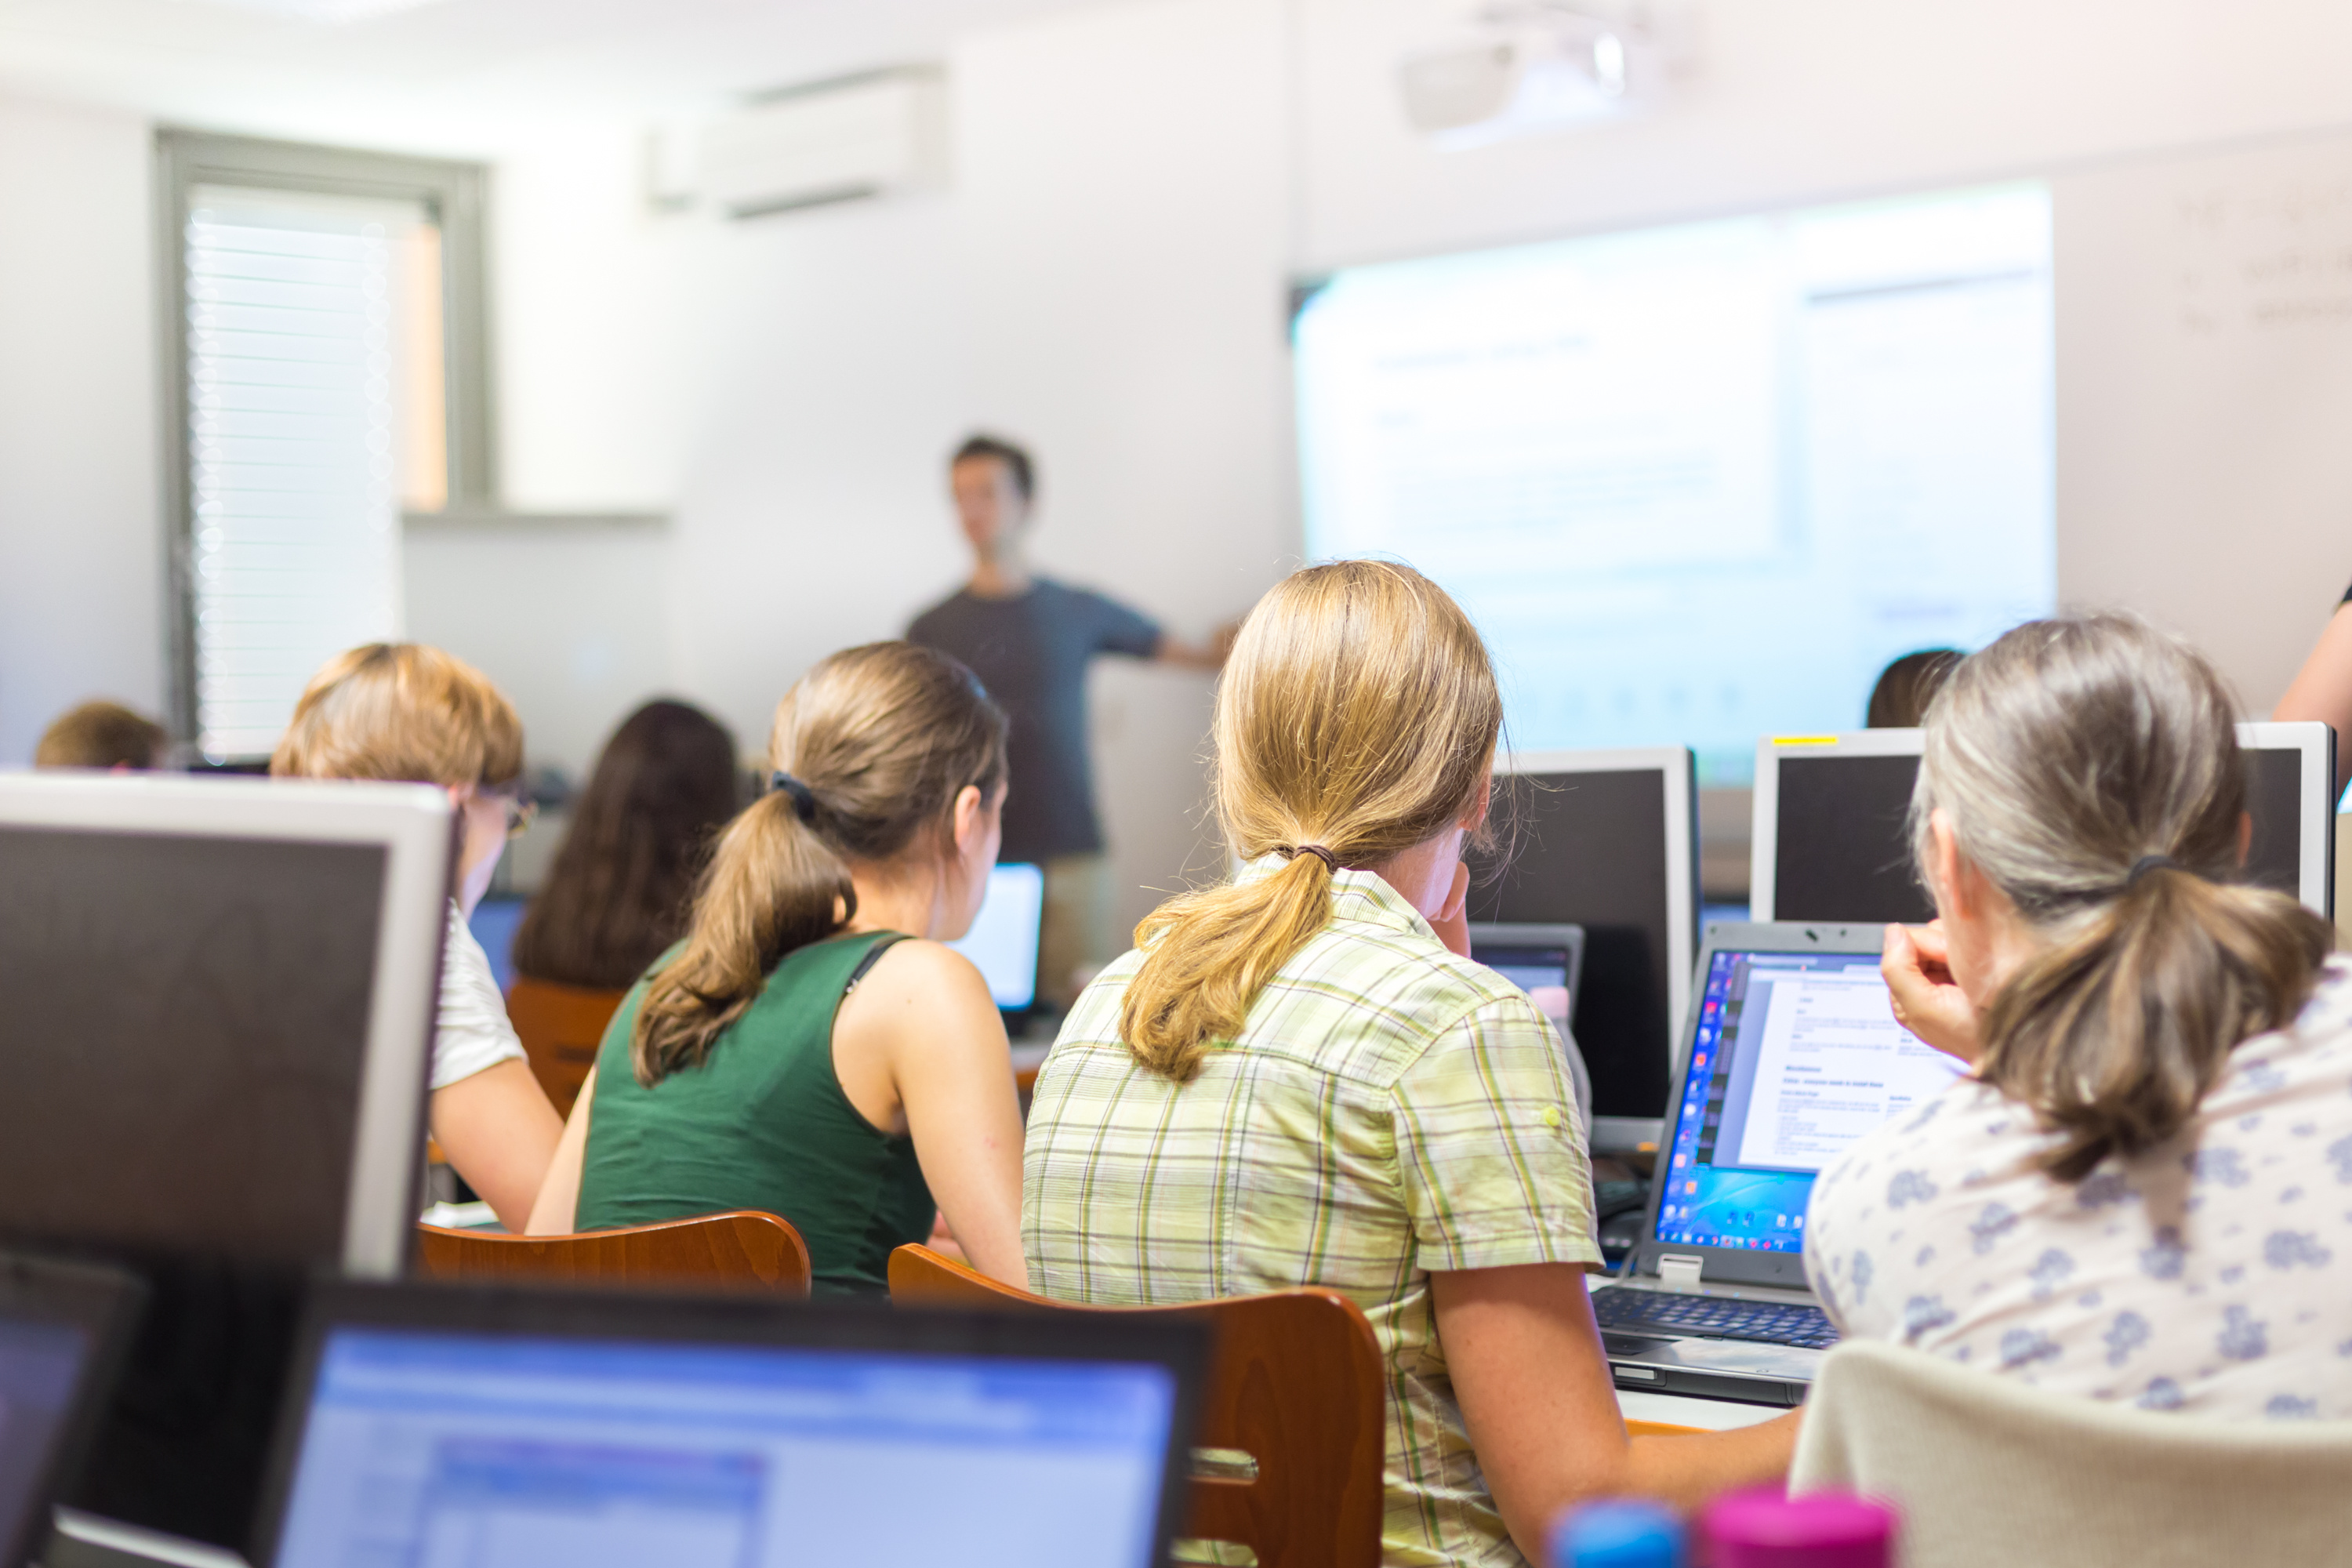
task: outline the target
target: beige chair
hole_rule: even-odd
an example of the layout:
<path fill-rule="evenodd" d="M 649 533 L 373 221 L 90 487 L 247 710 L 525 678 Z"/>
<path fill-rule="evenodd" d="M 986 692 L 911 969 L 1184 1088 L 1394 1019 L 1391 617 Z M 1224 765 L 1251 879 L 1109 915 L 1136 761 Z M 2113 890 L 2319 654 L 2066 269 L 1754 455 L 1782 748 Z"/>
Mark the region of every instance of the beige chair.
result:
<path fill-rule="evenodd" d="M 1813 1386 L 1791 1470 L 1791 1492 L 1843 1489 L 1891 1501 L 1903 1514 L 1899 1563 L 1906 1568 L 2201 1568 L 2216 1563 L 2352 1563 L 2352 1422 L 2229 1421 L 2153 1413 L 2040 1390 L 1915 1351 L 1857 1340 L 1832 1350 Z"/>

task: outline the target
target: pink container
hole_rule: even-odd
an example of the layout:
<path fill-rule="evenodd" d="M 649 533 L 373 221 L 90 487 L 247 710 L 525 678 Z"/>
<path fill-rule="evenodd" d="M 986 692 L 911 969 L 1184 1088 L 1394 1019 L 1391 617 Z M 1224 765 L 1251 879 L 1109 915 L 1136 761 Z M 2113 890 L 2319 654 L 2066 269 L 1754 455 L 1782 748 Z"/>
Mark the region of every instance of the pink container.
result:
<path fill-rule="evenodd" d="M 1761 1489 L 1731 1495 L 1709 1506 L 1701 1515 L 1700 1530 L 1708 1545 L 1710 1568 L 1891 1568 L 1896 1521 L 1894 1512 L 1885 1505 L 1850 1495 L 1822 1493 L 1790 1499 L 1777 1489 Z"/>

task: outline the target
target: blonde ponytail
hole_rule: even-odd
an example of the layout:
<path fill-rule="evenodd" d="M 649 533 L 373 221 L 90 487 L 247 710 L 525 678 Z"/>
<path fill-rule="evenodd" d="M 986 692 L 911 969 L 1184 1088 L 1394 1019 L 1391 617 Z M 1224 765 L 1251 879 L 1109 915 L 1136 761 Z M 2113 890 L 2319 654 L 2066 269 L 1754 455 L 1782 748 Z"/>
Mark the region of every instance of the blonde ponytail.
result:
<path fill-rule="evenodd" d="M 1269 592 L 1246 619 L 1219 687 L 1215 731 L 1217 805 L 1229 845 L 1246 860 L 1281 853 L 1288 863 L 1255 879 L 1184 894 L 1163 904 L 1136 928 L 1144 956 L 1121 1001 L 1121 1036 L 1140 1066 L 1182 1083 L 1195 1076 L 1209 1045 L 1239 1034 L 1261 993 L 1287 962 L 1330 921 L 1332 879 L 1339 868 L 1372 866 L 1426 841 L 1472 814 L 1490 772 L 1502 721 L 1499 696 L 1486 647 L 1457 605 L 1425 576 L 1396 563 L 1353 560 L 1303 569 Z"/>
<path fill-rule="evenodd" d="M 2246 789 L 2229 694 L 2218 673 L 2194 651 L 2129 616 L 2102 616 L 2027 624 L 1962 663 L 1930 708 L 1911 819 L 1920 865 L 1929 864 L 1932 815 L 1943 811 L 1958 851 L 2000 888 L 2042 942 L 1985 1009 L 1979 1077 L 2027 1105 L 2059 1139 L 2042 1163 L 2059 1180 L 2078 1181 L 2111 1154 L 2136 1156 L 2165 1143 L 2187 1127 L 2241 1040 L 2290 1023 L 2309 995 L 2334 937 L 2326 922 L 2285 895 L 2244 884 L 2238 865 Z"/>
<path fill-rule="evenodd" d="M 769 749 L 776 786 L 725 828 L 698 885 L 682 951 L 650 979 L 635 1023 L 631 1058 L 636 1079 L 646 1087 L 704 1060 L 721 1034 L 757 999 L 769 974 L 793 950 L 837 934 L 856 916 L 853 862 L 874 864 L 929 847 L 919 841 L 926 829 L 942 830 L 961 790 L 974 786 L 992 801 L 1004 784 L 1006 721 L 963 665 L 935 651 L 901 642 L 869 645 L 834 655 L 811 670 L 780 703 Z"/>

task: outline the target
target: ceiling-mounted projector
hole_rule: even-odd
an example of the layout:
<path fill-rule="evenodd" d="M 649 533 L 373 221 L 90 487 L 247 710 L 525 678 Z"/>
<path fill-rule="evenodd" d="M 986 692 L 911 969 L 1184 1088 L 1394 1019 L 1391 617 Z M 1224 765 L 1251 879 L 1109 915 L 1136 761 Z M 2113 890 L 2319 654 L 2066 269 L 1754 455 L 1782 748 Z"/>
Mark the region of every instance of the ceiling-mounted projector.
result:
<path fill-rule="evenodd" d="M 1477 10 L 1460 42 L 1409 56 L 1400 66 L 1399 81 L 1406 114 L 1413 128 L 1444 146 L 1477 145 L 1518 134 L 1622 117 L 1654 104 L 1688 68 L 1691 53 L 1689 9 L 1655 4 L 1571 4 L 1565 0 L 1500 0 Z"/>

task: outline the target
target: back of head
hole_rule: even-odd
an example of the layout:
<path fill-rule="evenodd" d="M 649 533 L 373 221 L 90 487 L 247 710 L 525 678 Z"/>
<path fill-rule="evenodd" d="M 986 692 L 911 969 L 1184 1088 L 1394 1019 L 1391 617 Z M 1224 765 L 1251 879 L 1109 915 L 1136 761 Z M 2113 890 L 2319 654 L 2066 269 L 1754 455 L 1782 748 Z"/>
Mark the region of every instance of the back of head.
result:
<path fill-rule="evenodd" d="M 331 659 L 309 682 L 269 764 L 274 776 L 415 782 L 455 787 L 502 788 L 520 776 L 523 764 L 522 728 L 514 709 L 480 671 L 440 649 L 422 644 L 373 644 L 352 649 Z"/>
<path fill-rule="evenodd" d="M 910 854 L 944 854 L 955 800 L 969 786 L 992 801 L 1005 782 L 1005 719 L 967 668 L 944 654 L 901 641 L 854 647 L 822 660 L 785 697 L 777 710 L 769 749 L 778 784 L 727 826 L 696 890 L 685 948 L 650 983 L 636 1021 L 632 1050 L 637 1078 L 646 1085 L 702 1060 L 716 1038 L 758 995 L 767 974 L 793 950 L 840 932 L 856 911 L 852 864 L 879 866 Z"/>
<path fill-rule="evenodd" d="M 2047 1161 L 2054 1175 L 2076 1181 L 2112 1152 L 2134 1156 L 2166 1142 L 2184 1129 L 2239 1041 L 2289 1022 L 2307 997 L 2334 936 L 2328 924 L 2284 895 L 2244 884 L 2239 872 L 2246 786 L 2230 695 L 2219 674 L 2193 650 L 2130 616 L 2105 615 L 2025 624 L 1960 664 L 1929 710 L 1911 821 L 1923 871 L 1928 861 L 1931 814 L 1944 811 L 1958 850 L 2008 898 L 2039 941 L 2039 950 L 2004 985 L 1985 1013 L 1979 1076 L 2032 1107 L 2063 1139 Z"/>
<path fill-rule="evenodd" d="M 1488 653 L 1469 619 L 1444 591 L 1410 567 L 1377 561 L 1343 561 L 1302 569 L 1268 592 L 1246 618 L 1220 681 L 1215 724 L 1216 800 L 1229 847 L 1245 861 L 1282 852 L 1289 862 L 1269 877 L 1181 896 L 1165 904 L 1137 929 L 1147 953 L 1123 1000 L 1123 1037 L 1141 1064 L 1183 1082 L 1194 1075 L 1205 1045 L 1238 1034 L 1264 985 L 1329 920 L 1331 871 L 1313 846 L 1344 867 L 1372 866 L 1433 838 L 1473 810 L 1491 769 L 1501 725 L 1501 704 Z"/>
<path fill-rule="evenodd" d="M 34 755 L 35 767 L 152 770 L 163 766 L 169 753 L 169 736 L 162 725 L 122 705 L 106 700 L 93 700 L 79 705 L 53 721 L 40 738 Z"/>
<path fill-rule="evenodd" d="M 1865 727 L 1870 729 L 1918 728 L 1930 703 L 1964 656 L 1953 648 L 1934 648 L 1906 654 L 1885 667 L 1874 685 L 1866 704 Z"/>
<path fill-rule="evenodd" d="M 542 888 L 516 931 L 513 960 L 518 973 L 576 986 L 613 990 L 628 985 L 684 932 L 692 883 L 715 836 L 738 807 L 736 742 L 726 728 L 697 708 L 674 700 L 655 700 L 638 709 L 615 731 L 571 811 L 571 823 Z"/>

